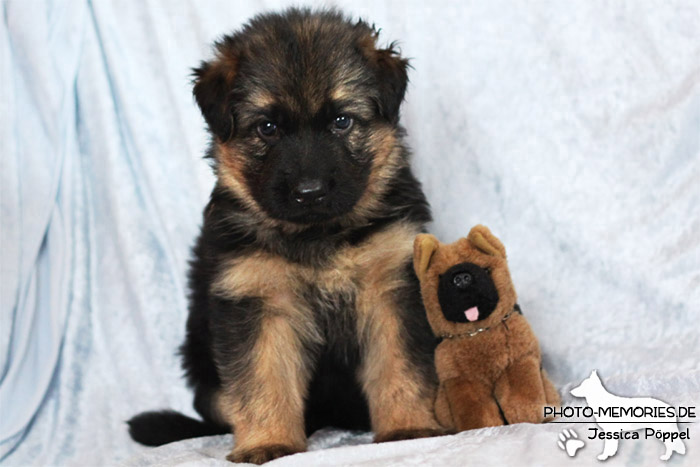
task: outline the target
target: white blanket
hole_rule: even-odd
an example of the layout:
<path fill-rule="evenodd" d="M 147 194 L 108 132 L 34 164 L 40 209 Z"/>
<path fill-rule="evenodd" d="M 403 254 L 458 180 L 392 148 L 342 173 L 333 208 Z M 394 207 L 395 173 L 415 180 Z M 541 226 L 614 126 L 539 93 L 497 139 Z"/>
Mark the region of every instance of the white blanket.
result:
<path fill-rule="evenodd" d="M 654 396 L 675 406 L 700 403 L 700 9 L 697 0 L 466 1 L 447 5 L 420 2 L 356 0 L 336 3 L 351 14 L 377 23 L 386 42 L 396 39 L 414 67 L 402 115 L 414 153 L 414 166 L 435 211 L 431 230 L 447 242 L 467 233 L 474 223 L 486 224 L 504 241 L 522 308 L 540 339 L 546 368 L 570 405 L 584 402 L 567 394 L 596 367 L 611 393 Z M 232 444 L 231 435 L 191 440 L 152 449 L 131 442 L 124 421 L 140 411 L 164 407 L 194 414 L 175 352 L 184 334 L 187 259 L 213 179 L 202 157 L 208 136 L 191 95 L 189 69 L 210 55 L 209 43 L 258 12 L 285 7 L 289 2 L 158 0 L 122 2 L 106 1 L 3 0 L 0 27 L 1 274 L 0 279 L 0 457 L 5 465 L 222 464 Z M 587 439 L 589 424 L 568 423 L 491 428 L 438 438 L 373 445 L 370 434 L 325 431 L 312 436 L 309 452 L 277 460 L 275 465 L 542 465 L 595 464 L 604 441 Z M 664 448 L 658 440 L 623 441 L 609 464 L 655 465 Z M 690 434 L 686 455 L 673 454 L 672 465 L 700 465 L 700 424 L 681 424 Z M 572 459 L 556 445 L 560 430 L 574 427 L 587 445 Z"/>

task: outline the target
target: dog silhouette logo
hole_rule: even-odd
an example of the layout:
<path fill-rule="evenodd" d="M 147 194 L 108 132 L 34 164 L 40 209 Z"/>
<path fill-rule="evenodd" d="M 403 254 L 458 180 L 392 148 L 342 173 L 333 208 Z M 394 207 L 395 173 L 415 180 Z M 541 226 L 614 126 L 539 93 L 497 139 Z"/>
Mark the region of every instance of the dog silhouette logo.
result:
<path fill-rule="evenodd" d="M 662 441 L 666 449 L 660 459 L 665 461 L 669 459 L 674 452 L 685 455 L 686 447 L 682 440 L 687 433 L 680 432 L 673 409 L 670 405 L 660 400 L 649 397 L 624 397 L 613 394 L 606 390 L 595 369 L 581 384 L 569 391 L 575 397 L 585 398 L 587 404 L 592 410 L 598 428 L 591 428 L 592 433 L 589 439 L 599 438 L 604 440 L 603 452 L 596 458 L 603 461 L 617 453 L 619 439 L 639 439 L 639 430 L 644 430 L 644 438 L 655 438 Z"/>

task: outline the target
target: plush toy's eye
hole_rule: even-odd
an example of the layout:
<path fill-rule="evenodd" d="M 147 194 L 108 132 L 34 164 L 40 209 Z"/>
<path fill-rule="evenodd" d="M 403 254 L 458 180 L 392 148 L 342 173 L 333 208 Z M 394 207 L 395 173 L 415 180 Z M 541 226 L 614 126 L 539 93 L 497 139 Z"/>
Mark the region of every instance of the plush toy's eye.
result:
<path fill-rule="evenodd" d="M 264 138 L 270 138 L 276 136 L 278 132 L 278 127 L 275 123 L 270 121 L 266 121 L 258 126 L 258 133 Z"/>
<path fill-rule="evenodd" d="M 333 125 L 333 129 L 337 132 L 344 132 L 348 130 L 352 126 L 353 120 L 352 118 L 346 115 L 340 115 L 335 118 Z"/>
<path fill-rule="evenodd" d="M 489 267 L 485 267 L 487 268 L 484 268 L 485 272 L 489 275 L 491 275 L 492 271 L 493 270 Z"/>
<path fill-rule="evenodd" d="M 471 284 L 473 280 L 472 276 L 469 273 L 463 272 L 455 275 L 452 281 L 455 286 L 460 289 L 465 289 Z"/>

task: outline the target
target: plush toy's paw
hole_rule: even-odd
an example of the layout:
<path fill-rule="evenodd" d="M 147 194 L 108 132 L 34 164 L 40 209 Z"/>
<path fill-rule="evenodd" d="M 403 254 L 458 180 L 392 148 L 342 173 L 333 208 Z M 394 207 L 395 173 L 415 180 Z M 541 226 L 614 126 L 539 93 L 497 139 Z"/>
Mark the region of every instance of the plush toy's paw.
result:
<path fill-rule="evenodd" d="M 421 438 L 439 436 L 447 434 L 446 430 L 429 428 L 422 429 L 401 429 L 375 435 L 375 442 L 380 443 L 385 442 L 414 439 Z"/>
<path fill-rule="evenodd" d="M 516 404 L 507 404 L 503 403 L 501 407 L 509 424 L 522 423 L 528 423 L 537 424 L 545 422 L 543 404 L 532 403 L 524 401 L 520 401 Z"/>
<path fill-rule="evenodd" d="M 301 451 L 285 445 L 276 444 L 274 445 L 266 445 L 240 452 L 233 452 L 227 456 L 227 460 L 236 463 L 251 463 L 260 465 L 283 456 L 294 454 Z"/>
<path fill-rule="evenodd" d="M 557 389 L 551 381 L 548 376 L 546 371 L 542 368 L 541 373 L 545 395 L 546 402 L 548 406 L 553 407 L 561 407 L 561 399 Z M 545 417 L 545 422 L 551 421 L 555 417 Z"/>

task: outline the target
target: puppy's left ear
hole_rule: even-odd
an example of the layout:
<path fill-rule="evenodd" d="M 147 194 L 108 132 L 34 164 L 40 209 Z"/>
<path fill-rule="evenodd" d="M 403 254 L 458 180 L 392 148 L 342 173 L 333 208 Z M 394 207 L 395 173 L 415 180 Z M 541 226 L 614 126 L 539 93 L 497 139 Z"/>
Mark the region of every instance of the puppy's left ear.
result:
<path fill-rule="evenodd" d="M 506 256 L 506 251 L 504 246 L 497 237 L 495 237 L 487 227 L 482 225 L 477 225 L 471 229 L 468 235 L 467 240 L 473 247 L 482 252 L 489 255 L 505 258 Z"/>
<path fill-rule="evenodd" d="M 193 69 L 194 81 L 193 93 L 204 119 L 212 132 L 220 141 L 227 141 L 232 137 L 234 129 L 233 110 L 233 102 L 230 94 L 232 89 L 238 66 L 239 54 L 232 37 L 228 36 L 221 41 L 216 43 L 216 56 L 211 62 L 201 62 L 200 67 Z"/>
<path fill-rule="evenodd" d="M 408 80 L 407 69 L 409 65 L 407 59 L 402 58 L 396 49 L 396 44 L 392 43 L 386 48 L 377 48 L 378 32 L 361 21 L 357 27 L 368 29 L 360 38 L 358 46 L 363 55 L 367 60 L 376 77 L 379 89 L 379 93 L 376 99 L 381 115 L 393 124 L 398 123 L 400 106 L 404 98 Z"/>

